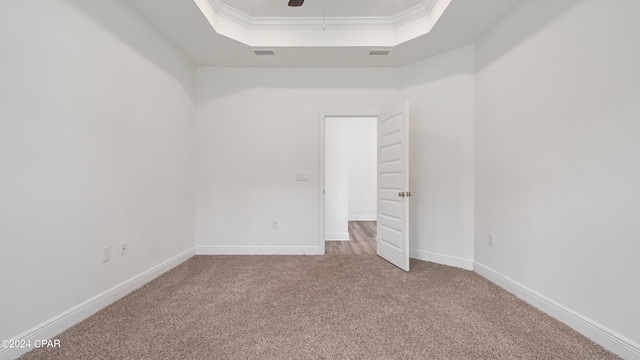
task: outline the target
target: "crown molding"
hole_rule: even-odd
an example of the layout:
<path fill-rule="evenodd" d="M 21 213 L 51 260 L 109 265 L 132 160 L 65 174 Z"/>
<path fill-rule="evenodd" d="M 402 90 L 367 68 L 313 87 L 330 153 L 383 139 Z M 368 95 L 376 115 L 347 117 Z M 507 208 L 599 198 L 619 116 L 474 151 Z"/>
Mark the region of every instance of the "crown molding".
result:
<path fill-rule="evenodd" d="M 252 30 L 253 26 L 254 18 L 247 14 L 241 11 L 229 6 L 220 0 L 209 0 L 209 2 L 213 8 L 217 15 Z"/>
<path fill-rule="evenodd" d="M 421 17 L 428 15 L 431 9 L 438 0 L 428 0 L 428 8 L 422 3 L 407 9 L 393 16 L 344 17 L 253 17 L 224 3 L 219 0 L 208 0 L 217 15 L 229 20 L 250 30 L 261 30 L 265 29 L 274 30 L 302 30 L 312 28 L 316 28 L 323 23 L 328 27 L 355 29 L 393 29 Z"/>

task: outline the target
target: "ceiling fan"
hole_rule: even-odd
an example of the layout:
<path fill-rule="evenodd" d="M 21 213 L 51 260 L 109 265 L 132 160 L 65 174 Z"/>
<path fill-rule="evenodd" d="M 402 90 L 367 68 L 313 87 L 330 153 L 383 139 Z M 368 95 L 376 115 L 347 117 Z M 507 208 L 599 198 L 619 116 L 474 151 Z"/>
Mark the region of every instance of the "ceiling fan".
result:
<path fill-rule="evenodd" d="M 293 7 L 298 7 L 302 5 L 304 1 L 305 0 L 289 0 L 288 6 Z"/>

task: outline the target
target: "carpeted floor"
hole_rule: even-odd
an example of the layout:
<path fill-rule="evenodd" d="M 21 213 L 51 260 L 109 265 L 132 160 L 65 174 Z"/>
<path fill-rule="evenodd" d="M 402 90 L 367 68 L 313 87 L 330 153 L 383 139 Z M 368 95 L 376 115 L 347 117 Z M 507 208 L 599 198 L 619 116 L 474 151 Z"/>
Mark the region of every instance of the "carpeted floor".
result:
<path fill-rule="evenodd" d="M 62 342 L 59 349 L 37 349 L 24 355 L 21 359 L 579 359 L 618 359 L 618 357 L 476 274 L 468 271 L 416 260 L 411 261 L 411 272 L 406 273 L 375 256 L 326 255 L 322 256 L 196 256 L 122 299 L 56 337 Z"/>

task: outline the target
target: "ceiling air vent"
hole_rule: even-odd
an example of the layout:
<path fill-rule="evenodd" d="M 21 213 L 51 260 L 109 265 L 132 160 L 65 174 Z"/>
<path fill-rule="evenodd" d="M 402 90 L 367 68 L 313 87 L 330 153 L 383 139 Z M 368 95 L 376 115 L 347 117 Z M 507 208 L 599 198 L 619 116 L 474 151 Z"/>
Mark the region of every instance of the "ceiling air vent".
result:
<path fill-rule="evenodd" d="M 373 49 L 369 51 L 369 56 L 387 56 L 390 52 L 390 50 L 388 49 Z"/>
<path fill-rule="evenodd" d="M 275 55 L 274 50 L 268 49 L 254 49 L 253 51 L 256 56 L 273 56 Z"/>

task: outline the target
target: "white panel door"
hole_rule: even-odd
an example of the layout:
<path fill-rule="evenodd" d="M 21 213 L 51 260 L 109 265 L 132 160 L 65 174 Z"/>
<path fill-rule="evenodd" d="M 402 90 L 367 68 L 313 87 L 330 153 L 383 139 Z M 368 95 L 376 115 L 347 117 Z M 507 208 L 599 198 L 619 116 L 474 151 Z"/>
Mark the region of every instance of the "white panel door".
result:
<path fill-rule="evenodd" d="M 409 117 L 409 103 L 407 101 L 393 105 L 378 116 L 378 194 L 377 239 L 377 254 L 405 271 L 409 271 L 409 200 L 410 194 L 409 187 L 409 135 L 408 131 Z"/>

